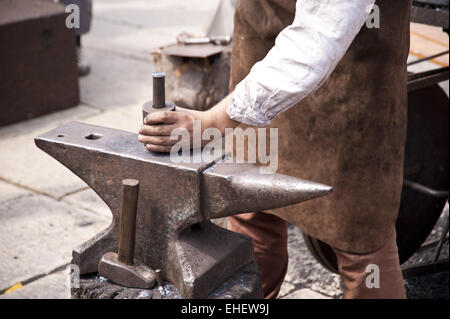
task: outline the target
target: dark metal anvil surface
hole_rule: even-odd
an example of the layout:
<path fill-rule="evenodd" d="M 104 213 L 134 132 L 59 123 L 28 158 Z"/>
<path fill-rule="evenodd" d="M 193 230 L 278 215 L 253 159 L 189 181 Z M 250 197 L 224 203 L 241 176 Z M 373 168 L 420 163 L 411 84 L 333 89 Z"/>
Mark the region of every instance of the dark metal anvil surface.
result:
<path fill-rule="evenodd" d="M 141 182 L 137 210 L 135 258 L 153 269 L 161 269 L 163 277 L 175 284 L 184 298 L 202 298 L 206 296 L 237 270 L 252 261 L 252 244 L 248 238 L 215 225 L 208 220 L 246 212 L 273 209 L 325 195 L 331 192 L 331 187 L 280 174 L 261 175 L 257 166 L 249 164 L 237 164 L 221 162 L 221 158 L 211 162 L 173 164 L 169 154 L 150 153 L 138 140 L 136 134 L 114 129 L 75 122 L 71 122 L 36 137 L 35 142 L 38 147 L 59 161 L 88 184 L 104 201 L 112 211 L 113 219 L 109 227 L 75 249 L 72 262 L 80 267 L 80 274 L 96 272 L 99 261 L 105 252 L 117 251 L 119 232 L 121 185 L 123 179 L 135 179 Z"/>

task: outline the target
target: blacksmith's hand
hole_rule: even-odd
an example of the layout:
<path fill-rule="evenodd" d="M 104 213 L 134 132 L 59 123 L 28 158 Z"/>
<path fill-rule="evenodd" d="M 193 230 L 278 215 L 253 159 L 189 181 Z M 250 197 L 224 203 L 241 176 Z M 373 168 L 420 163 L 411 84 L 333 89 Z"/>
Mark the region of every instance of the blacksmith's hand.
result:
<path fill-rule="evenodd" d="M 144 120 L 144 124 L 140 127 L 138 140 L 146 145 L 147 150 L 158 152 L 170 152 L 172 146 L 177 143 L 179 139 L 170 139 L 171 133 L 176 129 L 186 129 L 190 136 L 190 147 L 192 145 L 194 121 L 199 120 L 201 124 L 201 134 L 207 128 L 214 127 L 220 130 L 223 137 L 226 128 L 235 128 L 240 123 L 230 119 L 226 112 L 226 107 L 229 103 L 231 98 L 231 94 L 208 111 L 198 111 L 177 107 L 175 112 L 167 111 L 155 112 L 148 114 Z M 210 141 L 202 141 L 202 146 Z M 175 136 L 179 136 L 177 133 Z"/>

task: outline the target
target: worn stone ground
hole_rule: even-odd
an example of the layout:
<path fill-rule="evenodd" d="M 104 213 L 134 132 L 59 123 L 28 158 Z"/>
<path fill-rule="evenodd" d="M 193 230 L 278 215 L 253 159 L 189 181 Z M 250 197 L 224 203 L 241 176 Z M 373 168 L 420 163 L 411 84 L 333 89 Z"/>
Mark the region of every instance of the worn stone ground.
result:
<path fill-rule="evenodd" d="M 35 136 L 69 121 L 80 121 L 132 131 L 137 131 L 141 119 L 140 106 L 151 97 L 151 74 L 153 66 L 149 51 L 156 47 L 173 42 L 177 34 L 182 31 L 199 34 L 204 33 L 212 18 L 218 0 L 192 0 L 188 1 L 166 0 L 140 1 L 96 0 L 94 4 L 94 18 L 91 32 L 83 38 L 84 54 L 92 68 L 91 75 L 80 79 L 81 103 L 76 107 L 27 121 L 0 128 L 0 269 L 0 298 L 69 298 L 68 269 L 72 249 L 107 226 L 111 218 L 108 208 L 86 184 L 57 162 L 35 147 L 33 140 Z M 290 262 L 287 276 L 280 294 L 280 298 L 339 298 L 342 294 L 339 277 L 322 268 L 309 253 L 297 228 L 289 227 L 289 244 Z M 407 285 L 409 297 L 448 297 L 448 272 L 423 279 L 408 280 Z M 8 293 L 4 292 L 15 284 L 17 289 Z M 448 257 L 448 243 L 445 249 Z"/>

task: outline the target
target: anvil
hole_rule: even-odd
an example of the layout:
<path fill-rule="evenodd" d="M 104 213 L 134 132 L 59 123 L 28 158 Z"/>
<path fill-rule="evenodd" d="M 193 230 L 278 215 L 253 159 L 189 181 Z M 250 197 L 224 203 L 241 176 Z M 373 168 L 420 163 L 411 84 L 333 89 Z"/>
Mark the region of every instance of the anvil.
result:
<path fill-rule="evenodd" d="M 173 163 L 169 154 L 149 152 L 138 140 L 137 134 L 114 129 L 75 122 L 70 122 L 35 138 L 36 145 L 68 168 L 90 186 L 111 209 L 113 219 L 110 226 L 73 250 L 73 263 L 79 266 L 81 274 L 96 272 L 99 261 L 106 252 L 117 251 L 119 232 L 121 181 L 125 179 L 135 179 L 140 181 L 137 209 L 135 259 L 154 269 L 160 269 L 163 277 L 176 285 L 184 298 L 204 298 L 238 270 L 253 260 L 252 241 L 247 237 L 224 229 L 211 223 L 211 219 L 247 212 L 267 210 L 286 206 L 328 194 L 333 190 L 328 186 L 280 174 L 260 174 L 258 167 L 252 164 L 238 164 L 225 162 L 222 157 L 210 162 L 192 163 Z"/>

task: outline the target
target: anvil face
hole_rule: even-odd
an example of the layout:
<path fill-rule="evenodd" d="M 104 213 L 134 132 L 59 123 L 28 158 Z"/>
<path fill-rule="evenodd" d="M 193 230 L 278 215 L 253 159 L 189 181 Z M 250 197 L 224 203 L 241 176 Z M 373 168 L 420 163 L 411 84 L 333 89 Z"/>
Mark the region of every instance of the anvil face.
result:
<path fill-rule="evenodd" d="M 330 187 L 279 174 L 271 176 L 268 184 L 267 176 L 258 174 L 255 165 L 220 163 L 220 158 L 213 162 L 173 164 L 169 154 L 150 153 L 137 139 L 137 134 L 75 122 L 71 122 L 39 136 L 35 140 L 37 146 L 59 161 L 88 184 L 108 205 L 113 215 L 112 225 L 75 249 L 73 253 L 73 262 L 79 266 L 81 274 L 96 272 L 98 263 L 104 253 L 117 250 L 119 231 L 121 184 L 122 179 L 135 179 L 140 181 L 136 227 L 135 259 L 154 269 L 160 268 L 164 277 L 174 283 L 185 298 L 202 298 L 206 296 L 232 274 L 252 260 L 252 244 L 248 238 L 213 225 L 207 220 L 250 211 L 277 208 L 327 194 L 332 191 Z"/>

